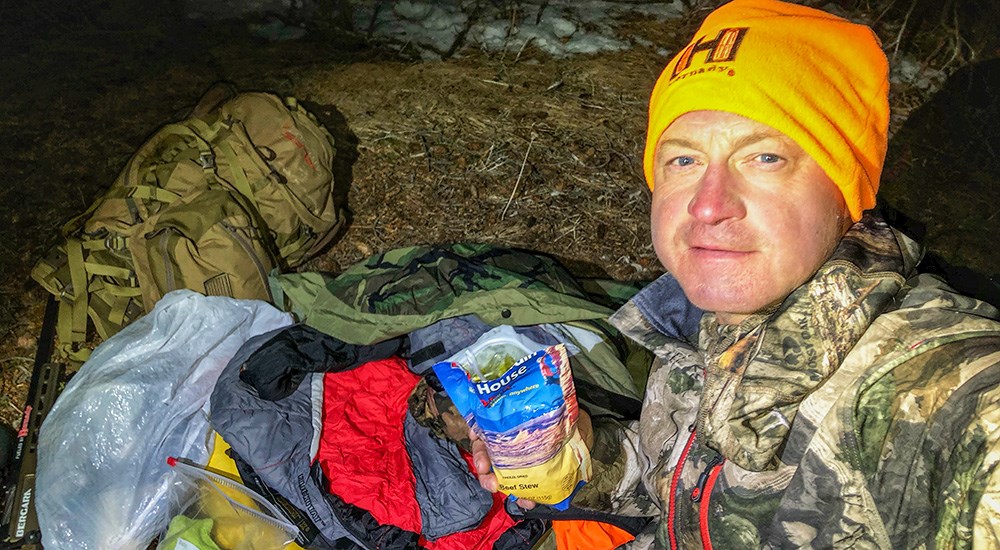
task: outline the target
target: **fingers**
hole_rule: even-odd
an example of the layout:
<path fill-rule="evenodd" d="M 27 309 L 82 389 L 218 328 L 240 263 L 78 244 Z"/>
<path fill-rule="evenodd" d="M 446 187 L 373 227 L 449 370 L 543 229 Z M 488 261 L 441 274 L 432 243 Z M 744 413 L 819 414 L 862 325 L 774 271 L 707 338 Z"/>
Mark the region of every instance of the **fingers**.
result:
<path fill-rule="evenodd" d="M 487 474 L 479 475 L 478 479 L 480 484 L 483 489 L 491 493 L 496 493 L 499 489 L 499 484 L 497 479 L 495 475 L 491 473 Z"/>
<path fill-rule="evenodd" d="M 533 501 L 529 500 L 519 499 L 514 502 L 520 507 L 525 510 L 530 510 L 535 507 L 537 503 Z"/>
<path fill-rule="evenodd" d="M 495 475 L 492 472 L 492 465 L 487 451 L 485 442 L 472 430 L 470 430 L 470 437 L 472 449 L 473 464 L 480 484 L 484 489 L 492 493 L 498 491 L 499 485 Z"/>
<path fill-rule="evenodd" d="M 480 439 L 472 439 L 471 446 L 474 466 L 477 474 L 482 475 L 491 473 L 491 462 L 487 452 L 485 443 Z"/>
<path fill-rule="evenodd" d="M 492 493 L 499 491 L 499 483 L 495 474 L 492 473 L 492 466 L 490 458 L 486 449 L 486 444 L 478 435 L 475 431 L 470 429 L 469 436 L 471 443 L 473 462 L 477 475 L 479 481 L 482 488 Z M 523 509 L 528 510 L 532 509 L 537 505 L 534 501 L 518 499 L 514 502 Z"/>

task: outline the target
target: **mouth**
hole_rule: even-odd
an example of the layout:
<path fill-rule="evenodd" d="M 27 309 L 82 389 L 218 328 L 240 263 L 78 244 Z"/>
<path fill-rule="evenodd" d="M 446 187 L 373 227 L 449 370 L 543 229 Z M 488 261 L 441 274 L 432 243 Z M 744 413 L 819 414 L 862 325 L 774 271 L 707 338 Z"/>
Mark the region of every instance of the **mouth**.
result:
<path fill-rule="evenodd" d="M 729 260 L 740 259 L 745 257 L 752 253 L 752 251 L 744 250 L 739 249 L 722 245 L 705 244 L 699 245 L 689 245 L 689 252 L 697 258 L 708 260 Z"/>
<path fill-rule="evenodd" d="M 715 228 L 715 230 L 702 226 L 693 226 L 679 234 L 681 244 L 686 247 L 691 257 L 698 260 L 711 261 L 736 261 L 744 259 L 756 251 L 753 240 L 741 232 L 731 228 Z"/>

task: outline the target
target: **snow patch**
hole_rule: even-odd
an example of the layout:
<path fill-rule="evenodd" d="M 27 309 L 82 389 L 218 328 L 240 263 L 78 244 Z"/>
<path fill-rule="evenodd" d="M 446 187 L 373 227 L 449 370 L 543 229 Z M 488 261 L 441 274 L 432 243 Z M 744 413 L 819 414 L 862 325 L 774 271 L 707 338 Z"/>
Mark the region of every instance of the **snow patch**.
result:
<path fill-rule="evenodd" d="M 553 56 L 562 56 L 622 50 L 646 41 L 628 33 L 627 27 L 619 22 L 626 16 L 648 17 L 661 21 L 681 18 L 685 12 L 681 0 L 643 3 L 592 0 L 506 3 L 474 2 L 467 0 L 435 1 L 403 0 L 389 3 L 371 1 L 351 3 L 354 31 L 366 34 L 374 41 L 402 48 L 415 48 L 423 58 L 432 59 L 451 54 L 460 54 L 461 48 L 477 48 L 489 51 L 520 51 L 529 45 Z M 186 9 L 189 17 L 204 19 L 240 18 L 250 16 L 317 13 L 318 2 L 314 0 L 187 0 Z M 255 33 L 271 40 L 295 39 L 303 34 L 292 25 L 281 26 L 269 23 L 252 28 Z"/>

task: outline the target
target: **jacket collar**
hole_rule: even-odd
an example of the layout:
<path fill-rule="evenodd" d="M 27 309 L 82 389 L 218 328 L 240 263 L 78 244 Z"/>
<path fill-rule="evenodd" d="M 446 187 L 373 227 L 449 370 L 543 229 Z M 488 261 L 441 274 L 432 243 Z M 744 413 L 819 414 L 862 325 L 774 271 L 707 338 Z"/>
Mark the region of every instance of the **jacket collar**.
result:
<path fill-rule="evenodd" d="M 696 339 L 700 321 L 704 312 L 692 304 L 687 298 L 676 279 L 668 272 L 644 288 L 632 298 L 632 302 L 636 308 L 652 327 L 663 335 L 673 339 L 685 341 Z"/>

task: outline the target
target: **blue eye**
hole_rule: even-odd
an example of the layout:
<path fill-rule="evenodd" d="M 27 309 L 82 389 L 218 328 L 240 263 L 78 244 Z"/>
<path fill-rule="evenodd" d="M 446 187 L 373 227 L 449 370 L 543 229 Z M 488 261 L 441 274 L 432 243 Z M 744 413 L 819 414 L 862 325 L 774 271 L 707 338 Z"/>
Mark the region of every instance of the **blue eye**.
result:
<path fill-rule="evenodd" d="M 771 164 L 779 162 L 784 159 L 776 154 L 764 153 L 757 156 L 760 162 Z"/>
<path fill-rule="evenodd" d="M 672 160 L 670 164 L 681 167 L 691 166 L 691 165 L 695 164 L 695 159 L 689 156 L 681 156 Z"/>

